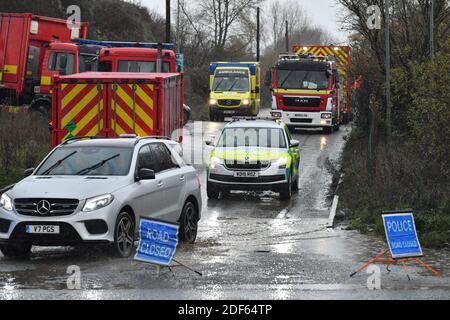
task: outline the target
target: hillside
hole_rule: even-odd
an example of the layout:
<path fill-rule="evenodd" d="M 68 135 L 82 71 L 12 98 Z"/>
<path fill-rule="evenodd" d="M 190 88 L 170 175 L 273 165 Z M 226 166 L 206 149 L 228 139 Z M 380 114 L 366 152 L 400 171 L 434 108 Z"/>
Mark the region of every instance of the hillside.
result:
<path fill-rule="evenodd" d="M 164 19 L 156 14 L 150 12 L 144 7 L 119 0 L 24 0 L 18 1 L 4 0 L 0 0 L 0 12 L 30 12 L 34 14 L 66 19 L 66 8 L 70 5 L 78 5 L 81 9 L 81 15 L 82 21 L 88 21 L 90 25 L 89 35 L 90 39 L 107 40 L 142 41 L 164 41 Z"/>

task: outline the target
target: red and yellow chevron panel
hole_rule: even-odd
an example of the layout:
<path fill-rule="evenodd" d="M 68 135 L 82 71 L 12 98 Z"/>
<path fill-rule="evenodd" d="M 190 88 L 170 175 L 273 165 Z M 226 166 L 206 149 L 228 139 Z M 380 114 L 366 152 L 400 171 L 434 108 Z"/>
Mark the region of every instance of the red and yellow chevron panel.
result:
<path fill-rule="evenodd" d="M 110 117 L 109 122 L 109 127 L 112 131 L 114 135 L 119 136 L 122 134 L 136 134 L 139 136 L 146 136 L 154 134 L 155 125 L 153 119 L 156 119 L 156 96 L 153 84 L 140 84 L 127 83 L 123 84 L 109 84 L 109 113 Z"/>
<path fill-rule="evenodd" d="M 98 135 L 102 132 L 105 123 L 104 108 L 103 85 L 91 84 L 62 84 L 60 93 L 61 97 L 60 111 L 58 119 L 60 131 L 58 140 L 62 141 L 75 136 L 94 136 Z"/>

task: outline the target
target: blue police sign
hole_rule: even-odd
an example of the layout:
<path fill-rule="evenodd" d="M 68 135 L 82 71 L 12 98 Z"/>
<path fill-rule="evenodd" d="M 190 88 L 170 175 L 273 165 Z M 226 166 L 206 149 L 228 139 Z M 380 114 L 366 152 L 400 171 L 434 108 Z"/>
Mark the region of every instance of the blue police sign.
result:
<path fill-rule="evenodd" d="M 135 256 L 135 260 L 157 264 L 166 266 L 170 264 L 175 253 L 178 242 L 178 231 L 179 227 L 178 225 L 160 221 L 141 218 L 140 223 L 140 239 L 137 251 Z"/>
<path fill-rule="evenodd" d="M 422 250 L 418 239 L 414 221 L 413 213 L 399 213 L 397 214 L 385 214 L 382 216 L 387 240 L 391 254 L 393 258 L 401 258 L 422 256 Z"/>

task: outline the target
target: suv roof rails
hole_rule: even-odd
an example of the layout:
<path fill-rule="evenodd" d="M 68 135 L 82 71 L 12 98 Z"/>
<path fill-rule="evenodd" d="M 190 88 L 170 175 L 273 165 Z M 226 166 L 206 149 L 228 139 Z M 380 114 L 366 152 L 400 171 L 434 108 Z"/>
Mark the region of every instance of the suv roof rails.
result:
<path fill-rule="evenodd" d="M 152 139 L 167 140 L 171 140 L 171 138 L 167 136 L 163 136 L 155 135 L 154 136 L 150 136 L 138 137 L 137 138 L 135 142 L 136 145 L 139 141 L 146 139 Z"/>
<path fill-rule="evenodd" d="M 87 139 L 104 139 L 107 137 L 101 136 L 74 136 L 76 137 L 69 138 L 65 140 L 64 141 L 61 145 L 64 145 L 70 142 L 78 140 Z"/>

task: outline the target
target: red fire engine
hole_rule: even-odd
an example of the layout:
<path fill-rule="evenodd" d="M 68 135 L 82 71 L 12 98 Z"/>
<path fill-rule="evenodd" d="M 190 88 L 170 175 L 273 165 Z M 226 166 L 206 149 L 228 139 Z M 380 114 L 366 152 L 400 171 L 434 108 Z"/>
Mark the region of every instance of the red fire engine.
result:
<path fill-rule="evenodd" d="M 348 46 L 296 46 L 294 48 L 295 55 L 282 55 L 272 71 L 271 89 L 273 94 L 272 103 L 272 116 L 280 118 L 290 127 L 322 128 L 327 133 L 338 130 L 340 125 L 347 121 L 349 109 L 348 102 L 348 79 L 347 79 L 350 50 Z"/>

